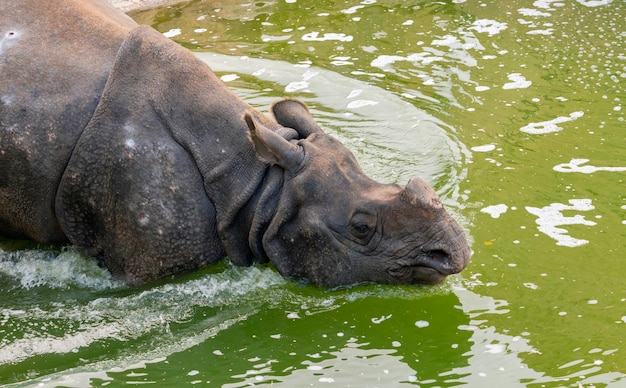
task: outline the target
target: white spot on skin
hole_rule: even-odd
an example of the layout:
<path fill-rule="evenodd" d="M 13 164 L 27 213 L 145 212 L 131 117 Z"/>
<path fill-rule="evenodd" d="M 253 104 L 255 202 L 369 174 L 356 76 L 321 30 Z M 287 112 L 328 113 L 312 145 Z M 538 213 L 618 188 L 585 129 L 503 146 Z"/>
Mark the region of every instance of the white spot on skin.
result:
<path fill-rule="evenodd" d="M 4 96 L 0 96 L 0 103 L 3 105 L 8 106 L 12 104 L 12 97 L 7 95 L 2 95 Z"/>
<path fill-rule="evenodd" d="M 10 30 L 3 34 L 3 35 L 1 39 L 0 40 L 0 55 L 3 55 L 4 51 L 8 48 L 13 46 L 14 45 L 13 41 L 18 38 L 21 34 L 17 31 L 13 30 Z"/>
<path fill-rule="evenodd" d="M 146 214 L 142 212 L 140 214 L 139 212 L 138 218 L 140 225 L 145 226 L 149 223 L 149 216 Z"/>
<path fill-rule="evenodd" d="M 125 146 L 130 149 L 135 149 L 136 145 L 134 140 L 132 139 L 127 139 L 125 142 Z"/>

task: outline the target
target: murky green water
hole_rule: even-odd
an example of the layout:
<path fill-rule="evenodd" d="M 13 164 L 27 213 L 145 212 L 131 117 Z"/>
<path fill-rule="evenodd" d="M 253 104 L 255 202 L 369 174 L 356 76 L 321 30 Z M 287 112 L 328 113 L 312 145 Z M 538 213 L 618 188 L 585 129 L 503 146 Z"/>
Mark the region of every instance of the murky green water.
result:
<path fill-rule="evenodd" d="M 239 269 L 225 264 L 143 289 L 127 289 L 74 251 L 24 250 L 13 253 L 14 243 L 4 242 L 0 260 L 0 384 L 56 386 L 114 386 L 145 383 L 174 386 L 189 384 L 237 386 L 276 384 L 287 386 L 456 386 L 626 386 L 626 215 L 626 124 L 624 117 L 626 70 L 626 2 L 618 0 L 554 0 L 486 2 L 456 0 L 435 2 L 282 0 L 274 2 L 198 1 L 132 15 L 140 22 L 151 25 L 199 53 L 239 95 L 264 111 L 274 99 L 287 95 L 306 100 L 321 123 L 353 150 L 369 174 L 382 181 L 403 183 L 416 173 L 428 178 L 471 235 L 474 259 L 465 273 L 436 288 L 369 286 L 326 291 L 284 280 L 270 267 Z"/>

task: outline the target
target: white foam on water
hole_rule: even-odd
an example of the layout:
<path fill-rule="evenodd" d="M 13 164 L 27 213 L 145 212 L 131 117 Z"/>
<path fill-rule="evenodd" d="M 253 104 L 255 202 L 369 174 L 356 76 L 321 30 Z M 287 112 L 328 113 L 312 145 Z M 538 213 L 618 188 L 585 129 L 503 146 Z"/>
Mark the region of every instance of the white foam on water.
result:
<path fill-rule="evenodd" d="M 589 211 L 595 209 L 591 199 L 570 199 L 569 205 L 558 203 L 554 203 L 541 208 L 527 206 L 526 210 L 530 213 L 538 217 L 536 221 L 539 231 L 547 235 L 557 241 L 557 246 L 576 247 L 587 244 L 589 240 L 578 239 L 568 235 L 567 230 L 559 227 L 563 225 L 582 225 L 593 226 L 597 223 L 585 219 L 583 215 L 578 214 L 573 216 L 564 216 L 562 211 Z"/>
<path fill-rule="evenodd" d="M 182 33 L 181 29 L 177 28 L 173 28 L 175 29 L 171 29 L 168 31 L 163 33 L 164 36 L 168 38 L 171 38 L 181 34 Z"/>
<path fill-rule="evenodd" d="M 361 9 L 365 7 L 364 5 L 358 5 L 339 11 L 345 14 L 352 14 L 356 13 L 359 9 Z"/>
<path fill-rule="evenodd" d="M 486 33 L 491 36 L 498 34 L 508 28 L 507 23 L 502 23 L 494 20 L 486 19 L 478 19 L 467 29 L 472 30 L 481 33 Z"/>
<path fill-rule="evenodd" d="M 244 374 L 234 375 L 241 380 L 236 386 L 256 386 L 258 382 L 258 376 L 262 375 L 265 380 L 270 380 L 279 386 L 304 386 L 303 381 L 313 381 L 340 386 L 361 386 L 365 384 L 357 384 L 353 382 L 376 382 L 375 386 L 397 386 L 399 381 L 404 381 L 408 380 L 417 381 L 414 370 L 404 361 L 402 356 L 395 354 L 397 349 L 387 349 L 369 348 L 367 343 L 358 343 L 356 339 L 352 338 L 347 340 L 343 347 L 339 346 L 335 349 L 324 353 L 323 358 L 318 354 L 312 355 L 300 364 L 279 373 L 275 372 L 271 369 L 249 370 Z"/>
<path fill-rule="evenodd" d="M 553 169 L 554 171 L 566 173 L 579 173 L 590 174 L 595 173 L 600 171 L 613 172 L 626 172 L 626 167 L 598 167 L 590 165 L 583 165 L 590 161 L 587 159 L 571 159 L 569 163 L 565 163 L 554 166 Z"/>
<path fill-rule="evenodd" d="M 290 82 L 285 88 L 285 92 L 290 93 L 307 89 L 309 86 L 309 82 L 305 81 L 293 81 L 295 82 Z"/>
<path fill-rule="evenodd" d="M 224 82 L 230 82 L 235 80 L 239 78 L 239 76 L 235 74 L 226 74 L 228 75 L 223 75 L 219 78 Z"/>
<path fill-rule="evenodd" d="M 164 347 L 191 346 L 198 343 L 193 340 L 194 336 L 179 338 L 173 337 L 169 329 L 170 323 L 190 320 L 198 307 L 230 306 L 229 312 L 237 317 L 216 318 L 214 323 L 208 322 L 206 330 L 211 331 L 235 319 L 243 319 L 248 314 L 235 307 L 248 300 L 243 296 L 253 294 L 258 298 L 264 291 L 286 282 L 281 276 L 270 268 L 230 268 L 224 271 L 180 284 L 167 284 L 127 296 L 107 296 L 95 299 L 83 304 L 73 300 L 54 302 L 52 307 L 45 305 L 26 308 L 22 310 L 10 309 L 0 309 L 0 322 L 8 323 L 6 337 L 0 340 L 0 365 L 19 362 L 34 356 L 49 354 L 63 354 L 78 351 L 100 341 L 124 341 L 141 337 L 149 333 L 156 337 L 165 336 L 162 340 Z M 63 335 L 58 337 L 57 328 L 63 328 Z M 27 327 L 28 336 L 18 334 Z M 42 322 L 40 327 L 32 322 Z M 202 339 L 207 335 L 200 333 Z"/>
<path fill-rule="evenodd" d="M 499 218 L 501 214 L 503 214 L 508 210 L 508 206 L 505 204 L 497 204 L 499 205 L 494 205 L 488 206 L 480 210 L 481 213 L 485 213 L 490 215 L 493 218 Z"/>
<path fill-rule="evenodd" d="M 532 123 L 520 128 L 520 131 L 530 134 L 545 134 L 557 132 L 561 131 L 563 128 L 557 125 L 567 122 L 573 121 L 583 116 L 584 112 L 580 111 L 576 111 L 567 116 L 560 116 L 554 119 L 542 122 Z"/>
<path fill-rule="evenodd" d="M 528 35 L 552 35 L 554 31 L 554 29 L 550 28 L 543 30 L 532 30 L 527 32 Z"/>
<path fill-rule="evenodd" d="M 333 41 L 350 42 L 353 40 L 353 36 L 342 33 L 324 33 L 321 37 L 319 32 L 313 31 L 315 32 L 308 33 L 303 35 L 302 38 L 303 41 Z"/>
<path fill-rule="evenodd" d="M 349 94 L 346 98 L 347 99 L 351 99 L 356 97 L 360 95 L 363 91 L 363 89 L 353 89 L 355 90 L 351 90 Z"/>
<path fill-rule="evenodd" d="M 517 89 L 524 89 L 530 87 L 532 83 L 532 81 L 527 80 L 524 76 L 519 73 L 513 73 L 506 76 L 511 82 L 505 84 L 501 87 L 506 90 Z"/>
<path fill-rule="evenodd" d="M 380 103 L 376 101 L 366 100 L 355 100 L 350 102 L 345 106 L 349 109 L 356 109 L 368 106 L 372 106 Z"/>
<path fill-rule="evenodd" d="M 261 38 L 263 42 L 272 42 L 285 41 L 291 39 L 293 35 L 286 35 L 278 36 L 263 34 Z"/>
<path fill-rule="evenodd" d="M 474 152 L 489 152 L 495 150 L 496 146 L 493 144 L 488 144 L 486 145 L 476 146 L 469 148 Z"/>
<path fill-rule="evenodd" d="M 441 39 L 437 39 L 433 40 L 431 44 L 435 46 L 441 46 L 450 47 L 458 45 L 460 42 L 458 38 L 452 35 L 446 35 Z"/>
<path fill-rule="evenodd" d="M 518 12 L 524 16 L 535 17 L 543 16 L 544 17 L 548 17 L 552 15 L 550 13 L 541 11 L 536 9 L 526 8 L 520 8 L 522 9 L 518 9 Z"/>
<path fill-rule="evenodd" d="M 416 65 L 428 65 L 434 62 L 443 60 L 443 57 L 435 56 L 428 52 L 409 54 L 408 56 L 386 55 L 381 55 L 374 59 L 370 64 L 372 67 L 376 67 L 387 71 L 395 62 L 406 61 L 410 62 Z M 433 41 L 433 44 L 448 45 L 454 42 L 450 40 L 441 40 L 437 41 Z"/>
<path fill-rule="evenodd" d="M 553 10 L 552 5 L 560 7 L 564 6 L 564 3 L 560 0 L 537 0 L 532 4 L 536 7 L 544 9 Z"/>
<path fill-rule="evenodd" d="M 381 55 L 376 58 L 370 63 L 371 66 L 376 67 L 382 69 L 388 68 L 389 66 L 398 61 L 402 61 L 407 60 L 407 58 L 402 56 L 392 55 Z"/>
<path fill-rule="evenodd" d="M 590 7 L 595 7 L 607 5 L 612 3 L 614 1 L 612 0 L 577 0 L 578 3 L 585 6 Z"/>
<path fill-rule="evenodd" d="M 17 280 L 23 288 L 30 289 L 38 287 L 47 287 L 55 289 L 65 289 L 76 287 L 98 290 L 115 289 L 124 287 L 124 283 L 114 279 L 106 269 L 99 267 L 96 261 L 81 255 L 72 248 L 66 248 L 59 254 L 50 251 L 34 250 L 25 250 L 14 252 L 8 252 L 0 249 L 0 273 Z"/>

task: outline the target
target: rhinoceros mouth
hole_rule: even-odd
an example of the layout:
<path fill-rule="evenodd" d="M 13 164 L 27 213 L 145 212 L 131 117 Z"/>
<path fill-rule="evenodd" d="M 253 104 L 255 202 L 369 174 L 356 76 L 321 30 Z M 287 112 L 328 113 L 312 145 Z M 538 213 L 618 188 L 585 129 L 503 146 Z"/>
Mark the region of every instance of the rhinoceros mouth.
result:
<path fill-rule="evenodd" d="M 457 272 L 448 264 L 450 260 L 449 256 L 446 252 L 439 250 L 422 252 L 416 257 L 397 260 L 388 270 L 389 275 L 399 282 L 404 283 L 435 284 L 441 283 L 448 276 Z"/>

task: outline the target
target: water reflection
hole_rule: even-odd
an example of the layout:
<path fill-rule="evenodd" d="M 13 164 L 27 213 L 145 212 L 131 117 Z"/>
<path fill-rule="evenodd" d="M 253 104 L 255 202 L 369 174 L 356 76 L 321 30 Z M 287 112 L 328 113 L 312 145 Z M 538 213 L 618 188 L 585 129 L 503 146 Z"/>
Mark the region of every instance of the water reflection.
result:
<path fill-rule="evenodd" d="M 371 85 L 319 68 L 312 67 L 308 63 L 296 64 L 245 57 L 233 57 L 210 53 L 200 52 L 196 54 L 227 80 L 234 80 L 227 84 L 248 102 L 264 110 L 276 99 L 288 94 L 305 101 L 320 124 L 354 150 L 368 175 L 382 181 L 404 183 L 413 175 L 421 175 L 430 181 L 447 200 L 458 201 L 458 184 L 465 174 L 465 161 L 469 153 L 462 143 L 456 141 L 451 130 L 445 123 L 397 97 Z M 257 86 L 239 82 L 248 72 L 260 81 L 260 85 L 271 84 L 273 88 L 264 88 L 262 93 L 255 91 Z M 395 112 L 390 118 L 385 112 Z M 228 77 L 236 73 L 237 78 Z"/>

